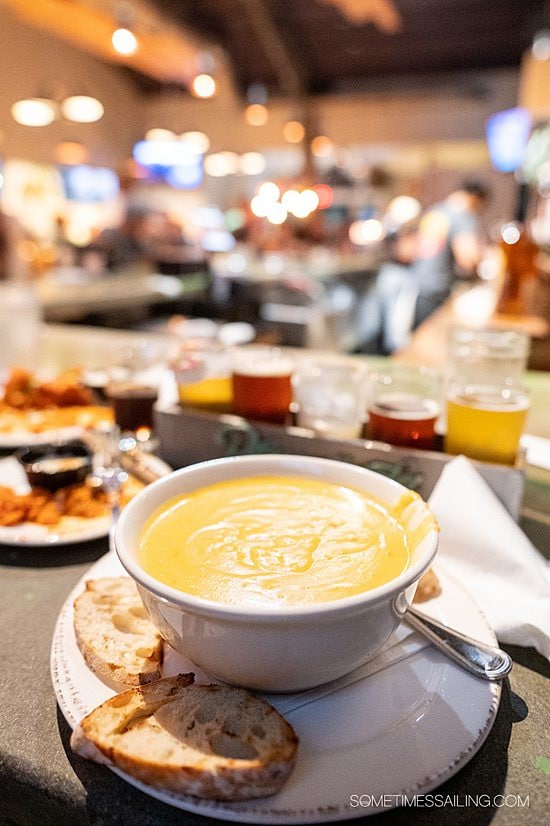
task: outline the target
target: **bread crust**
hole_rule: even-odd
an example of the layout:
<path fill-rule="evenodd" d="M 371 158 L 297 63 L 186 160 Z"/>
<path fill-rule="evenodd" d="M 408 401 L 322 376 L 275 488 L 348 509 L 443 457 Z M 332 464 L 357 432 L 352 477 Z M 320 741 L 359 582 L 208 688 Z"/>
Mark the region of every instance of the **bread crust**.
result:
<path fill-rule="evenodd" d="M 141 685 L 160 679 L 163 656 L 163 642 L 157 630 L 147 616 L 135 584 L 129 577 L 122 576 L 87 580 L 85 590 L 74 602 L 74 628 L 77 643 L 87 665 L 98 676 L 110 684 Z"/>
<path fill-rule="evenodd" d="M 432 567 L 420 578 L 413 600 L 414 603 L 423 603 L 438 596 L 441 592 L 441 588 L 439 580 Z"/>
<path fill-rule="evenodd" d="M 230 686 L 194 684 L 194 675 L 186 674 L 168 678 L 115 695 L 84 718 L 71 737 L 71 748 L 81 756 L 113 766 L 150 786 L 180 794 L 227 801 L 245 800 L 275 794 L 288 779 L 296 759 L 298 739 L 291 725 L 268 703 L 246 690 Z"/>

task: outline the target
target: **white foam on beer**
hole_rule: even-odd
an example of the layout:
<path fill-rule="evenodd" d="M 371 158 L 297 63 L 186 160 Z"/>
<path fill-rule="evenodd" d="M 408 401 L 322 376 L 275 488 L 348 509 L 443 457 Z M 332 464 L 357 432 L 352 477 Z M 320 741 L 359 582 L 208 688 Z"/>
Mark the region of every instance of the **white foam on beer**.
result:
<path fill-rule="evenodd" d="M 412 420 L 430 419 L 439 416 L 439 406 L 437 401 L 410 394 L 402 393 L 390 393 L 382 396 L 374 403 L 370 407 L 371 412 L 377 415 L 393 419 Z"/>
<path fill-rule="evenodd" d="M 463 393 L 457 392 L 449 395 L 449 401 L 457 405 L 465 407 L 470 407 L 482 410 L 502 412 L 513 412 L 522 411 L 528 408 L 529 404 L 528 397 L 522 394 L 507 396 L 503 394 L 480 390 L 479 392 L 473 393 Z"/>
<path fill-rule="evenodd" d="M 278 377 L 291 375 L 293 367 L 291 360 L 280 358 L 282 359 L 273 360 L 266 358 L 265 360 L 261 360 L 245 363 L 242 362 L 236 365 L 233 372 L 238 375 L 252 377 Z"/>

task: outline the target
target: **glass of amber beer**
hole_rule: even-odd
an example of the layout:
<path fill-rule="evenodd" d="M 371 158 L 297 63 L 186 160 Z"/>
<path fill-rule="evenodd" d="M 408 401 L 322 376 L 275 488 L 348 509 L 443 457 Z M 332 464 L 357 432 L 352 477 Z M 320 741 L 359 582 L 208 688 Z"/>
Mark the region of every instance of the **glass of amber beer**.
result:
<path fill-rule="evenodd" d="M 527 391 L 521 383 L 510 381 L 500 383 L 468 384 L 452 383 L 447 394 L 447 431 L 445 439 L 445 451 L 452 454 L 462 454 L 477 460 L 511 465 L 515 464 L 529 406 L 529 399 Z"/>
<path fill-rule="evenodd" d="M 266 346 L 253 346 L 240 348 L 234 351 L 232 359 L 232 384 L 233 412 L 246 418 L 283 424 L 287 421 L 292 400 L 292 387 L 291 380 L 293 369 L 293 361 L 278 348 Z"/>
<path fill-rule="evenodd" d="M 370 375 L 370 399 L 368 407 L 368 434 L 371 439 L 382 441 L 393 445 L 424 449 L 433 449 L 436 444 L 436 434 L 435 425 L 440 413 L 440 380 L 437 372 L 429 368 L 416 368 L 396 364 L 384 368 Z"/>

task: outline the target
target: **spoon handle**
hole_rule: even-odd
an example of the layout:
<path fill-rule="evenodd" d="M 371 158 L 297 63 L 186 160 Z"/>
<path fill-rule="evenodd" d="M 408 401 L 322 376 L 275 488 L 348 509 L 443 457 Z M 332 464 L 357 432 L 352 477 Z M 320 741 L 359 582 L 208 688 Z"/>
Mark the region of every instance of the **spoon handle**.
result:
<path fill-rule="evenodd" d="M 475 675 L 490 681 L 500 680 L 510 673 L 513 663 L 509 655 L 499 648 L 491 646 L 470 638 L 453 629 L 439 623 L 413 608 L 409 607 L 404 617 L 406 622 L 430 640 L 433 644 L 461 666 Z"/>

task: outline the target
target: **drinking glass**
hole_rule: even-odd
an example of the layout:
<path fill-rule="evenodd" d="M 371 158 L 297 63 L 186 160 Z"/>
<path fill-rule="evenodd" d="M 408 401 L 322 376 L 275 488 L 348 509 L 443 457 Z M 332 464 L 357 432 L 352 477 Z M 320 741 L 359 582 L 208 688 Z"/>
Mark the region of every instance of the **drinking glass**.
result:
<path fill-rule="evenodd" d="M 232 392 L 229 354 L 224 347 L 215 343 L 199 347 L 191 346 L 185 347 L 171 365 L 177 384 L 179 400 L 183 406 L 216 413 L 226 413 L 232 410 Z"/>
<path fill-rule="evenodd" d="M 113 409 L 115 421 L 121 431 L 144 431 L 150 434 L 153 428 L 153 414 L 154 404 L 158 397 L 160 377 L 165 358 L 161 351 L 154 342 L 140 340 L 119 348 L 113 355 L 112 364 L 109 369 L 110 379 L 105 388 L 105 394 Z"/>
<path fill-rule="evenodd" d="M 370 438 L 395 445 L 423 449 L 433 449 L 436 445 L 436 434 L 435 425 L 440 413 L 441 384 L 439 374 L 430 368 L 415 368 L 404 365 L 389 365 L 370 375 L 370 397 L 368 408 Z"/>
<path fill-rule="evenodd" d="M 526 333 L 508 329 L 474 329 L 462 327 L 454 327 L 449 333 L 448 375 L 449 381 L 462 381 L 483 384 L 493 381 L 520 380 L 525 371 L 530 347 L 530 339 Z"/>
<path fill-rule="evenodd" d="M 303 364 L 296 370 L 293 379 L 293 389 L 294 399 L 297 405 L 297 424 L 313 430 L 318 436 L 341 439 L 357 438 L 361 436 L 366 414 L 366 392 L 367 368 L 359 363 L 347 364 L 323 360 L 314 360 Z"/>
<path fill-rule="evenodd" d="M 0 375 L 15 366 L 30 368 L 36 368 L 39 352 L 39 340 L 41 328 L 41 316 L 39 303 L 33 285 L 25 282 L 8 281 L 0 285 Z"/>
<path fill-rule="evenodd" d="M 472 384 L 457 382 L 452 383 L 447 393 L 447 430 L 445 438 L 445 451 L 452 454 L 462 454 L 477 460 L 511 465 L 515 464 L 529 406 L 529 398 L 526 389 L 518 382 L 499 382 L 495 379 L 491 382 Z"/>
<path fill-rule="evenodd" d="M 287 420 L 292 399 L 292 391 L 291 378 L 294 366 L 293 361 L 278 348 L 265 346 L 252 346 L 236 349 L 232 356 L 232 380 L 233 412 L 246 418 L 284 424 Z"/>
<path fill-rule="evenodd" d="M 141 429 L 152 431 L 153 427 L 153 412 L 154 404 L 158 397 L 158 391 L 156 387 L 134 383 L 130 381 L 109 382 L 106 389 L 106 395 L 113 409 L 115 421 L 121 431 L 137 431 Z"/>

